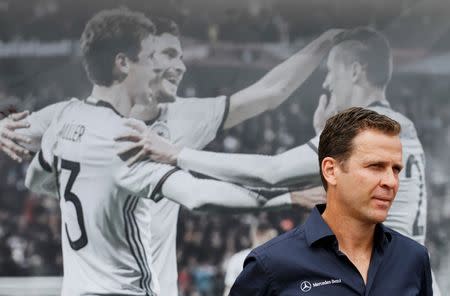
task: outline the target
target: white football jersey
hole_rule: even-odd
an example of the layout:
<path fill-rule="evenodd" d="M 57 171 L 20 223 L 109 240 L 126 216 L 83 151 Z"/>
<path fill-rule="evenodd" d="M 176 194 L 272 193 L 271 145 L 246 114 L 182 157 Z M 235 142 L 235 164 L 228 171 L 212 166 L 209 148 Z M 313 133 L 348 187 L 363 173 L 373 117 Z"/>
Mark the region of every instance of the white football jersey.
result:
<path fill-rule="evenodd" d="M 152 214 L 148 210 L 149 199 L 162 199 L 159 192 L 165 179 L 176 170 L 171 166 L 154 163 L 148 161 L 129 167 L 117 156 L 118 144 L 113 140 L 124 128 L 123 119 L 108 105 L 90 98 L 85 103 L 75 99 L 65 103 L 58 114 L 54 115 L 50 125 L 42 138 L 41 151 L 36 157 L 39 161 L 33 161 L 27 173 L 33 174 L 33 164 L 38 162 L 44 170 L 55 173 L 59 193 L 62 221 L 62 244 L 64 263 L 64 274 L 62 295 L 165 295 L 159 293 L 159 284 L 152 264 L 151 231 Z M 31 189 L 40 187 L 35 181 L 28 182 Z"/>
<path fill-rule="evenodd" d="M 151 129 L 170 140 L 173 143 L 196 149 L 202 149 L 211 141 L 216 137 L 217 132 L 221 129 L 227 114 L 228 106 L 228 99 L 224 96 L 215 98 L 177 98 L 176 102 L 161 105 L 162 109 L 161 113 L 156 122 L 151 125 Z M 177 282 L 178 276 L 176 254 L 176 237 L 178 216 L 180 205 L 167 199 L 163 199 L 157 202 L 149 201 L 150 206 L 149 210 L 153 220 L 151 224 L 152 242 L 151 247 L 155 270 L 158 275 L 161 288 L 161 295 L 168 296 L 178 296 L 178 286 Z"/>
<path fill-rule="evenodd" d="M 250 249 L 244 249 L 230 257 L 230 258 L 227 265 L 224 282 L 226 286 L 231 287 L 243 269 L 244 262 L 246 258 L 251 251 L 252 249 L 248 248 Z"/>
<path fill-rule="evenodd" d="M 211 141 L 222 128 L 228 112 L 229 99 L 224 96 L 213 98 L 179 98 L 173 103 L 161 104 L 161 113 L 155 122 L 149 124 L 154 131 L 175 143 L 191 148 L 202 149 Z M 152 223 L 148 222 L 144 231 L 150 230 L 152 243 L 150 247 L 155 272 L 158 277 L 161 289 L 161 295 L 174 296 L 178 295 L 177 283 L 176 234 L 179 209 L 180 205 L 165 198 L 157 202 L 150 200 L 139 200 L 139 207 L 144 207 L 151 213 Z M 65 106 L 66 101 L 48 106 L 30 115 L 27 119 L 31 128 L 18 130 L 22 134 L 32 138 L 32 144 L 28 148 L 34 151 L 39 150 L 42 135 L 48 127 L 53 117 Z M 52 194 L 51 190 L 46 190 L 46 194 Z"/>
<path fill-rule="evenodd" d="M 401 126 L 401 130 L 400 139 L 402 144 L 404 168 L 400 174 L 400 183 L 398 192 L 394 201 L 389 211 L 388 216 L 384 224 L 389 227 L 413 239 L 423 245 L 425 241 L 427 209 L 427 195 L 425 179 L 425 161 L 424 152 L 413 123 L 403 115 L 391 109 L 389 105 L 380 103 L 376 103 L 367 107 L 376 112 L 387 116 L 399 122 Z M 319 137 L 316 137 L 309 142 L 310 146 L 317 151 L 319 141 Z"/>
<path fill-rule="evenodd" d="M 423 245 L 425 241 L 427 209 L 427 194 L 425 178 L 425 157 L 422 145 L 418 138 L 416 130 L 413 122 L 400 113 L 394 111 L 387 105 L 379 105 L 370 106 L 370 109 L 387 116 L 399 122 L 402 128 L 400 137 L 403 148 L 403 156 L 404 168 L 400 175 L 400 184 L 398 192 L 390 210 L 385 224 L 395 230 L 412 238 Z"/>

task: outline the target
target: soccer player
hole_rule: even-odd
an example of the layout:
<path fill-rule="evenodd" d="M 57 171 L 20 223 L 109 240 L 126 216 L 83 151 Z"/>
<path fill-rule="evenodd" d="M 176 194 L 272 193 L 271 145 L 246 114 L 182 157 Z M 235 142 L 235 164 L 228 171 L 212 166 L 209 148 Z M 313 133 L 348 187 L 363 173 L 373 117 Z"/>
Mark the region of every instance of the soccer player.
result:
<path fill-rule="evenodd" d="M 169 166 L 146 161 L 130 167 L 117 156 L 117 144 L 113 139 L 120 133 L 124 123 L 123 115 L 129 115 L 133 106 L 147 102 L 152 93 L 150 83 L 154 76 L 153 62 L 154 58 L 154 27 L 151 21 L 142 14 L 122 9 L 100 11 L 87 24 L 81 38 L 84 66 L 93 85 L 91 96 L 84 101 L 75 99 L 62 103 L 57 113 L 53 117 L 42 138 L 41 150 L 33 159 L 27 172 L 26 186 L 37 192 L 50 193 L 56 191 L 59 196 L 62 216 L 64 275 L 62 295 L 160 295 L 158 281 L 152 265 L 150 224 L 152 218 L 151 205 L 148 200 L 159 200 L 163 195 L 192 209 L 215 202 L 209 196 L 226 202 L 231 206 L 256 207 L 260 204 L 258 197 L 244 188 L 218 181 L 196 179 L 189 174 Z M 209 202 L 204 203 L 205 196 Z"/>
<path fill-rule="evenodd" d="M 426 225 L 427 197 L 424 169 L 425 163 L 424 153 L 413 123 L 403 115 L 391 109 L 385 91 L 392 74 L 392 54 L 387 40 L 381 33 L 367 28 L 358 28 L 342 34 L 340 42 L 333 47 L 329 54 L 327 62 L 328 73 L 323 84 L 324 88 L 332 92 L 328 103 L 326 95 L 321 97 L 315 115 L 315 127 L 318 134 L 324 125 L 323 119 L 336 112 L 350 106 L 363 106 L 397 120 L 402 125 L 401 139 L 403 147 L 403 158 L 405 162 L 405 169 L 400 175 L 400 187 L 396 198 L 390 210 L 385 224 L 424 245 Z M 220 179 L 250 186 L 289 186 L 297 188 L 306 184 L 320 184 L 319 166 L 316 161 L 317 147 L 319 134 L 305 144 L 275 156 L 213 153 L 172 146 L 152 135 L 146 140 L 141 138 L 141 144 L 147 147 L 147 154 L 154 160 L 175 164 L 184 169 L 199 172 Z M 434 283 L 435 295 L 439 291 Z"/>
<path fill-rule="evenodd" d="M 145 120 L 152 130 L 168 138 L 175 143 L 194 148 L 201 149 L 209 143 L 222 128 L 227 128 L 235 125 L 270 108 L 276 107 L 283 101 L 307 78 L 330 48 L 335 35 L 339 33 L 339 30 L 332 30 L 325 33 L 309 45 L 275 68 L 254 84 L 228 98 L 222 96 L 217 98 L 203 99 L 184 99 L 176 97 L 177 89 L 185 71 L 185 66 L 182 60 L 182 50 L 180 45 L 178 28 L 175 23 L 164 19 L 155 19 L 157 29 L 156 36 L 155 60 L 159 60 L 156 71 L 157 77 L 151 83 L 153 94 L 156 99 L 142 104 L 135 105 L 131 111 L 130 116 Z M 177 219 L 179 208 L 178 204 L 166 199 L 162 200 L 156 203 L 151 202 L 152 224 L 151 222 L 152 238 L 151 250 L 154 257 L 154 266 L 161 284 L 161 295 L 177 295 L 177 274 L 175 245 Z M 21 135 L 25 134 L 32 139 L 34 149 L 40 145 L 40 136 L 45 130 L 54 113 L 59 103 L 32 114 L 27 120 L 32 126 L 27 130 L 17 130 L 15 134 L 6 128 L 1 139 L 6 153 L 11 140 L 20 140 Z M 18 126 L 26 123 L 8 121 L 8 127 Z M 143 125 L 133 121 L 134 126 L 143 130 Z M 171 102 L 175 103 L 157 105 L 157 102 Z M 229 202 L 225 199 L 221 202 L 225 205 Z"/>

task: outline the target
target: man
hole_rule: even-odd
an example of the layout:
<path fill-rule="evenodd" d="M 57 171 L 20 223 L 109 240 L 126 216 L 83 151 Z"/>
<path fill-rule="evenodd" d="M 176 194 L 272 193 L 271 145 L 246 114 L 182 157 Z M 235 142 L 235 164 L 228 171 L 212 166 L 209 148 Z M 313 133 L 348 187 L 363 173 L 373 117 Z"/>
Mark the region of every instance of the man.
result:
<path fill-rule="evenodd" d="M 85 69 L 94 86 L 90 97 L 83 101 L 75 99 L 61 103 L 42 136 L 42 149 L 34 158 L 27 172 L 26 186 L 37 192 L 56 193 L 60 199 L 63 227 L 62 241 L 64 261 L 63 295 L 159 295 L 159 284 L 152 265 L 151 233 L 149 227 L 152 219 L 149 200 L 159 201 L 163 195 L 192 209 L 217 203 L 214 199 L 219 197 L 221 205 L 225 199 L 227 205 L 254 208 L 260 205 L 259 197 L 245 189 L 218 181 L 196 179 L 189 174 L 172 167 L 145 161 L 129 168 L 116 154 L 118 146 L 113 139 L 120 134 L 124 123 L 123 115 L 129 116 L 134 105 L 146 104 L 152 93 L 150 85 L 154 75 L 153 63 L 154 47 L 154 24 L 142 14 L 122 9 L 101 11 L 89 21 L 81 37 L 81 46 Z"/>
<path fill-rule="evenodd" d="M 250 235 L 252 244 L 251 248 L 249 248 L 242 250 L 230 257 L 227 264 L 224 282 L 225 282 L 225 287 L 223 295 L 228 296 L 231 288 L 236 279 L 241 272 L 243 268 L 243 264 L 245 259 L 251 251 L 252 249 L 257 247 L 274 238 L 278 235 L 277 231 L 270 225 L 266 223 L 259 223 L 250 225 Z"/>
<path fill-rule="evenodd" d="M 244 269 L 232 287 L 230 295 L 410 295 L 432 295 L 432 279 L 427 250 L 420 244 L 382 225 L 399 188 L 399 175 L 402 168 L 402 147 L 399 135 L 401 125 L 388 117 L 366 109 L 354 107 L 336 115 L 329 119 L 321 135 L 318 150 L 321 176 L 327 197 L 327 204 L 317 206 L 304 225 L 284 234 L 253 250 L 246 259 Z"/>
<path fill-rule="evenodd" d="M 221 129 L 231 127 L 268 109 L 276 107 L 283 101 L 309 76 L 332 45 L 332 40 L 339 30 L 332 30 L 325 33 L 309 45 L 275 68 L 254 84 L 234 94 L 229 98 L 222 97 L 206 99 L 189 99 L 175 98 L 177 89 L 185 71 L 185 66 L 182 60 L 182 51 L 179 39 L 179 33 L 176 24 L 166 19 L 155 19 L 157 30 L 155 60 L 159 61 L 156 71 L 157 76 L 151 83 L 153 93 L 156 99 L 133 107 L 130 116 L 144 120 L 149 124 L 151 129 L 178 144 L 200 149 L 207 145 Z M 151 224 L 152 236 L 151 248 L 154 259 L 155 270 L 161 283 L 161 295 L 177 295 L 177 274 L 175 245 L 177 220 L 179 205 L 169 200 L 164 199 L 150 206 L 153 219 Z M 23 140 L 24 133 L 33 140 L 35 148 L 39 146 L 40 139 L 54 113 L 55 104 L 33 114 L 28 119 L 32 129 L 22 130 L 12 133 L 11 129 L 27 124 L 27 122 L 5 121 L 1 140 L 3 151 L 15 157 L 10 153 L 19 152 L 24 148 L 12 145 L 12 140 Z M 143 133 L 145 128 L 142 124 L 131 122 L 134 128 Z M 171 102 L 175 103 L 157 105 L 157 102 Z M 229 202 L 224 199 L 224 206 Z M 138 153 L 134 159 L 140 156 Z"/>

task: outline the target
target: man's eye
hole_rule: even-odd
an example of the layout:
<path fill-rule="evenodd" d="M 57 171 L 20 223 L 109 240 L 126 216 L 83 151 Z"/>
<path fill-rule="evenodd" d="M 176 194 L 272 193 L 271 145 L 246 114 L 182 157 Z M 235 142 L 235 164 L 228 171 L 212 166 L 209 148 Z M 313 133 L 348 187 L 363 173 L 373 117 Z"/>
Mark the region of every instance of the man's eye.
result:
<path fill-rule="evenodd" d="M 393 170 L 395 174 L 399 174 L 401 172 L 401 168 L 395 167 L 394 166 Z"/>
<path fill-rule="evenodd" d="M 371 164 L 369 167 L 376 169 L 378 169 L 382 168 L 382 165 L 380 164 Z"/>

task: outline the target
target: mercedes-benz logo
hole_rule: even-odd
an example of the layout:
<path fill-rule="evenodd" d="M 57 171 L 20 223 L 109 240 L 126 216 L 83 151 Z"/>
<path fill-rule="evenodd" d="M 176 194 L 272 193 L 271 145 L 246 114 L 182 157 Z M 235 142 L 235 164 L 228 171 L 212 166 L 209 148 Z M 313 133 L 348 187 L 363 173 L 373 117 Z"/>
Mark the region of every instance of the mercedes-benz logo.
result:
<path fill-rule="evenodd" d="M 308 281 L 303 281 L 302 283 L 301 281 L 300 287 L 302 292 L 307 292 L 311 290 L 312 286 L 310 282 Z"/>

